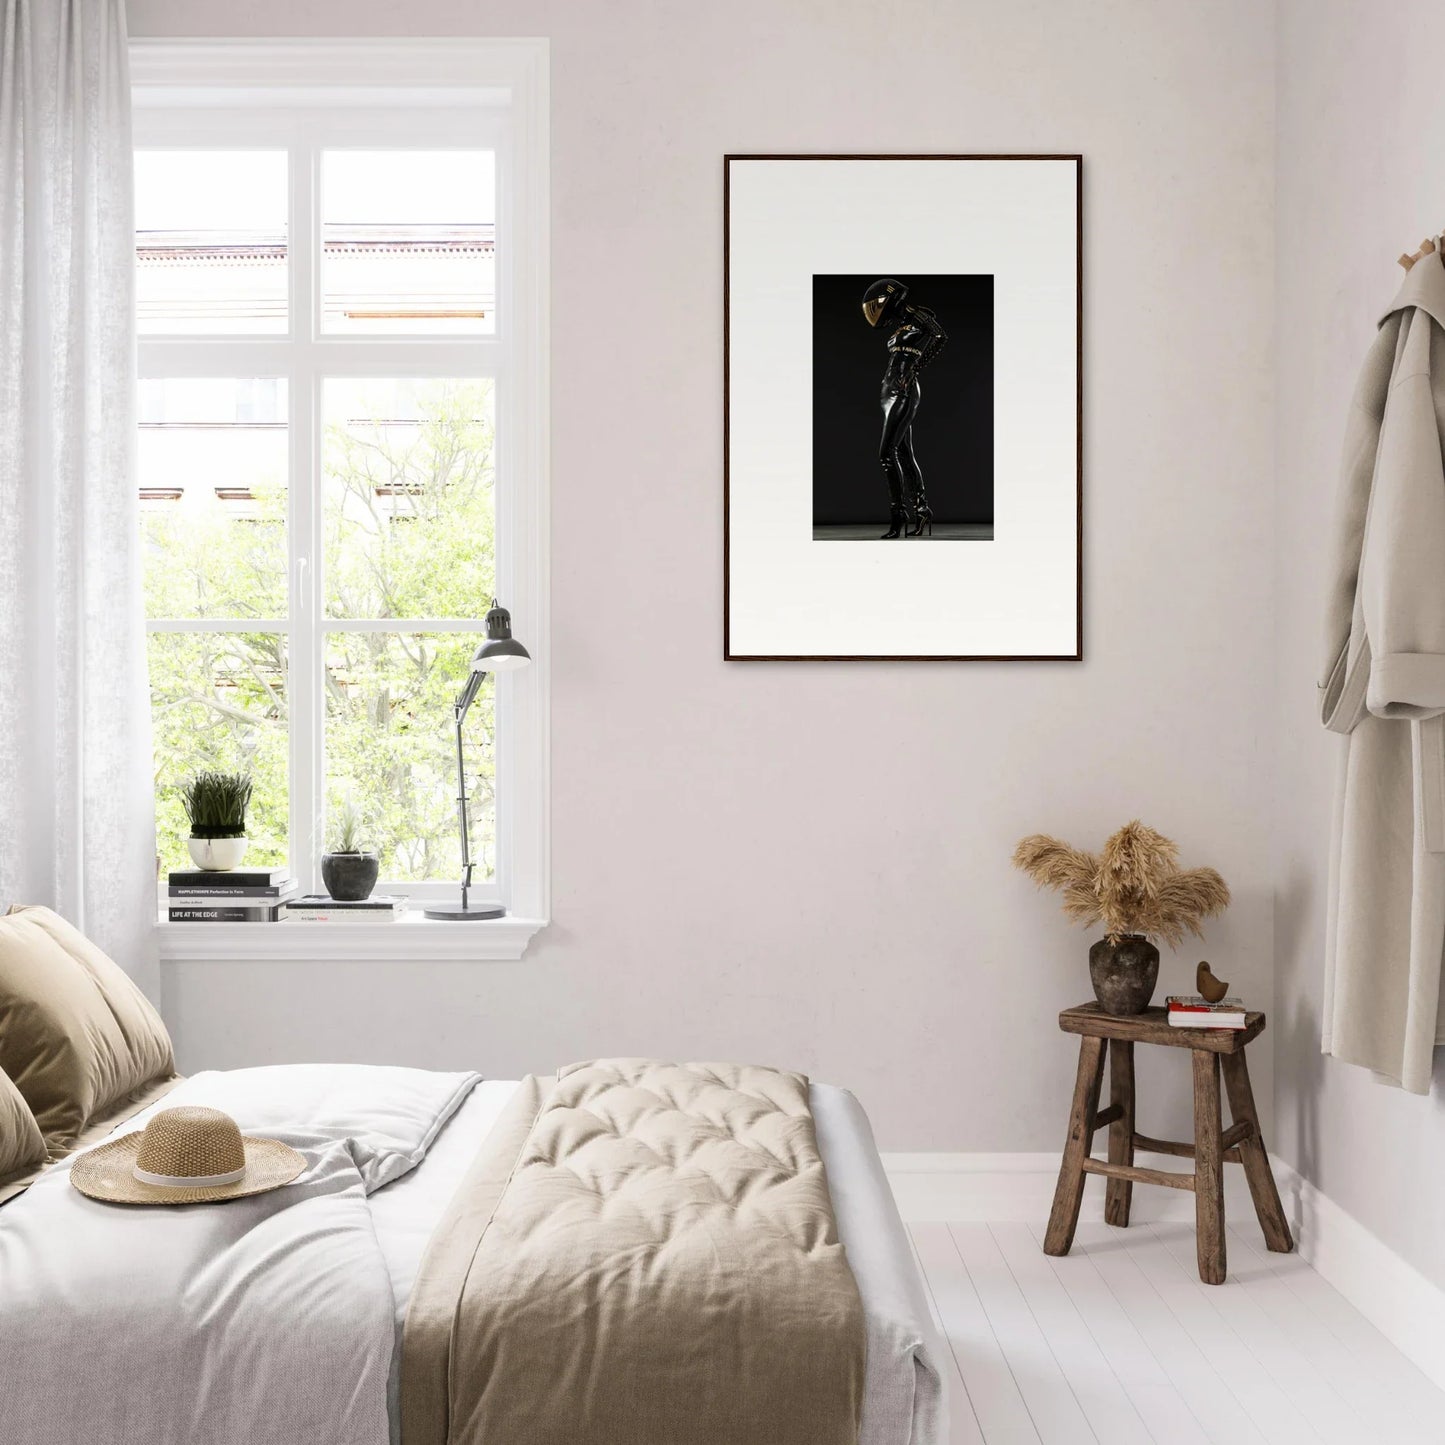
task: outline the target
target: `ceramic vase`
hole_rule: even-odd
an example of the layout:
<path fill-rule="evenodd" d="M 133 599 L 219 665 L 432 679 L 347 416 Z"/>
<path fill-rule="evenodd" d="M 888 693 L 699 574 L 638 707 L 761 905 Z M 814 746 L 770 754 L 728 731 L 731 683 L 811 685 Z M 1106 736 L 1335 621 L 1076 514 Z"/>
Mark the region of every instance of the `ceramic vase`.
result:
<path fill-rule="evenodd" d="M 1092 945 L 1089 953 L 1090 973 L 1096 997 L 1105 1011 L 1116 1016 L 1138 1015 L 1147 1009 L 1156 986 L 1160 959 L 1159 950 L 1142 934 L 1128 934 L 1116 940 L 1100 939 Z"/>

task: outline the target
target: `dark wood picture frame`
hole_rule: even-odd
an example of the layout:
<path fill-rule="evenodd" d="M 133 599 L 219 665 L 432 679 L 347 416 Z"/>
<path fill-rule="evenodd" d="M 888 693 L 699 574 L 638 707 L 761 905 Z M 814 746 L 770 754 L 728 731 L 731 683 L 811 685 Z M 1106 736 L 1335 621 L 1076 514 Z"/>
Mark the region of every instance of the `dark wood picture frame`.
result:
<path fill-rule="evenodd" d="M 724 270 L 723 305 L 723 470 L 724 474 L 723 623 L 723 661 L 841 662 L 1074 662 L 1083 660 L 1083 159 L 1080 153 L 912 154 L 887 154 L 729 153 L 724 156 L 723 197 L 723 248 Z M 1076 221 L 1075 329 L 1076 485 L 1076 608 L 1074 653 L 1051 654 L 920 654 L 842 654 L 838 655 L 734 653 L 731 644 L 731 555 L 730 522 L 731 414 L 730 410 L 731 372 L 731 167 L 734 162 L 783 161 L 1012 161 L 1072 161 L 1075 167 Z"/>

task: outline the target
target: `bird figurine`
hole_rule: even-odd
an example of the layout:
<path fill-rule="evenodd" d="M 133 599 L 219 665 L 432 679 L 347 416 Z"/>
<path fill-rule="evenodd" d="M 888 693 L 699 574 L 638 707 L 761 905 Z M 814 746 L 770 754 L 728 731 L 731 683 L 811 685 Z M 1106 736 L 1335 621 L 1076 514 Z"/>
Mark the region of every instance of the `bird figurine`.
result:
<path fill-rule="evenodd" d="M 1198 966 L 1196 976 L 1196 990 L 1210 1004 L 1218 1003 L 1226 997 L 1229 987 L 1227 982 L 1218 980 L 1213 974 L 1208 961 L 1201 961 Z"/>

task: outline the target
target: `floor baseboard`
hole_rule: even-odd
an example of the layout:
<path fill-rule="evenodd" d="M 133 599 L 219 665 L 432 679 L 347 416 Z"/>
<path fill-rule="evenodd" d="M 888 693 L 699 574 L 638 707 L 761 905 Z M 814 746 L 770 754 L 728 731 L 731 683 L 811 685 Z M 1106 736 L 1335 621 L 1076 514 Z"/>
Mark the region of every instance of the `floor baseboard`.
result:
<path fill-rule="evenodd" d="M 1437 1386 L 1445 1390 L 1445 1293 L 1355 1218 L 1282 1160 L 1272 1159 L 1276 1178 L 1302 1257 Z"/>
<path fill-rule="evenodd" d="M 1277 1181 L 1301 1256 L 1437 1386 L 1445 1390 L 1445 1293 L 1286 1163 L 1272 1158 Z M 1058 1153 L 891 1153 L 882 1158 L 904 1222 L 1043 1222 L 1048 1218 L 1058 1171 Z M 1141 1186 L 1133 1192 L 1133 1218 L 1139 1222 L 1193 1221 L 1194 1200 L 1190 1192 Z M 1253 1209 L 1241 1169 L 1226 1170 L 1226 1214 L 1237 1223 L 1253 1223 Z M 1092 1179 L 1086 1183 L 1081 1219 L 1103 1221 L 1104 1181 Z M 1179 1168 L 1183 1160 L 1140 1153 L 1137 1161 L 1149 1167 Z"/>

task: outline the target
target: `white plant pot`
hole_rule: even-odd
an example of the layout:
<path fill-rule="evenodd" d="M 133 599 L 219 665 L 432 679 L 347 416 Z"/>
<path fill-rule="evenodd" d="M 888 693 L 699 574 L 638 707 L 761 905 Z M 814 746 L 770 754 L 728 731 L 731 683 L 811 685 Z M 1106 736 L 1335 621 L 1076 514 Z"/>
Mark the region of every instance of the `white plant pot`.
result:
<path fill-rule="evenodd" d="M 244 859 L 248 845 L 248 838 L 236 837 L 207 839 L 192 837 L 187 840 L 191 857 L 198 868 L 210 871 L 226 871 L 238 867 Z"/>

